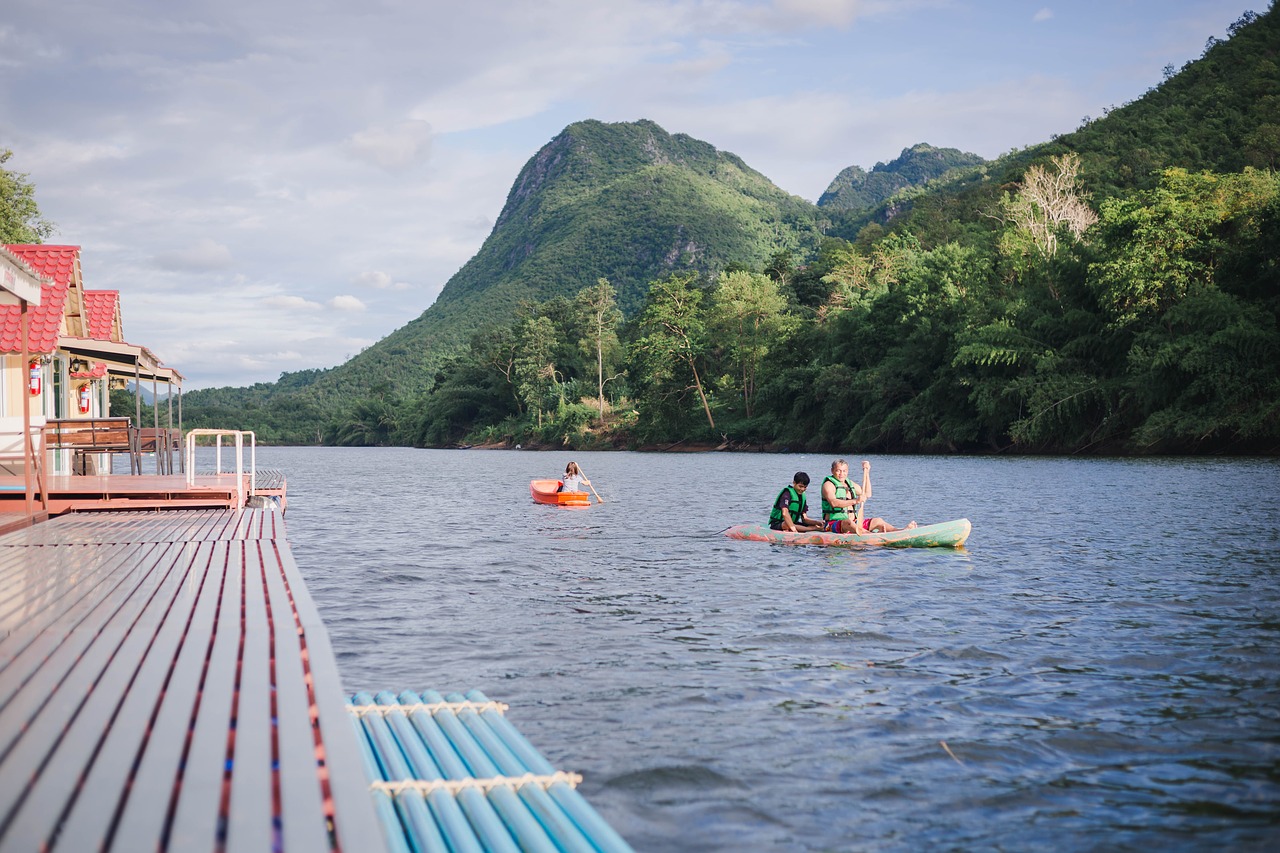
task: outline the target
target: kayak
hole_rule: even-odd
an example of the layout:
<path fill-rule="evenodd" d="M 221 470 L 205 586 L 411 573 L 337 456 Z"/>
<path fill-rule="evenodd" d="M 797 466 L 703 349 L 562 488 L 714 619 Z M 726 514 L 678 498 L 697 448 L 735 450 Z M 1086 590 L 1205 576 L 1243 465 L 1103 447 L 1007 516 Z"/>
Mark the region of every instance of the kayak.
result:
<path fill-rule="evenodd" d="M 587 492 L 558 492 L 562 481 L 553 479 L 531 480 L 530 487 L 531 496 L 536 503 L 555 506 L 580 508 L 590 506 L 590 498 Z"/>
<path fill-rule="evenodd" d="M 961 547 L 971 533 L 971 522 L 967 519 L 960 519 L 885 533 L 843 534 L 824 532 L 807 532 L 797 533 L 774 530 L 763 524 L 744 524 L 731 527 L 724 534 L 733 539 L 774 542 L 786 544 L 835 546 L 878 545 L 894 547 Z"/>

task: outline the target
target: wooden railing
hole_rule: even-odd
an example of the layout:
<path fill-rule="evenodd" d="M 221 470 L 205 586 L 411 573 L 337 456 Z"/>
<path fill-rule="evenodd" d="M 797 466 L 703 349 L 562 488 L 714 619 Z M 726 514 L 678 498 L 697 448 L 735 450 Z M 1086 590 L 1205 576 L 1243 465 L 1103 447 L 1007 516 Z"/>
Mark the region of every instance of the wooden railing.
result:
<path fill-rule="evenodd" d="M 90 454 L 123 452 L 130 454 L 130 473 L 136 474 L 141 472 L 136 433 L 128 417 L 118 418 L 53 419 L 47 421 L 43 429 L 46 446 L 50 449 L 70 449 L 75 451 L 73 469 L 77 473 L 85 473 L 85 457 Z"/>
<path fill-rule="evenodd" d="M 49 449 L 69 449 L 74 451 L 73 471 L 78 474 L 86 473 L 86 457 L 92 454 L 128 453 L 130 457 L 130 474 L 142 474 L 142 453 L 155 453 L 157 474 L 174 474 L 175 457 L 180 459 L 182 447 L 181 431 L 177 429 L 133 427 L 129 417 L 96 418 L 48 420 L 44 428 L 44 436 Z"/>

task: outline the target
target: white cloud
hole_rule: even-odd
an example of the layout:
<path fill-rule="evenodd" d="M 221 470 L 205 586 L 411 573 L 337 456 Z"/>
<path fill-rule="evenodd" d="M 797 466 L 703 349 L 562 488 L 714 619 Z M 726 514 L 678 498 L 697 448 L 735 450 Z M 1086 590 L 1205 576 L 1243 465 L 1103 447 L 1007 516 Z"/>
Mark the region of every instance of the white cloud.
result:
<path fill-rule="evenodd" d="M 354 278 L 354 282 L 364 286 L 376 289 L 388 289 L 391 285 L 391 276 L 385 272 L 379 271 L 369 271 L 360 274 Z"/>
<path fill-rule="evenodd" d="M 361 300 L 354 296 L 345 294 L 338 295 L 329 300 L 328 305 L 333 308 L 340 311 L 362 311 L 366 310 L 366 305 Z"/>
<path fill-rule="evenodd" d="M 696 55 L 673 62 L 666 68 L 666 73 L 683 76 L 687 79 L 694 78 L 700 79 L 730 67 L 735 59 L 732 47 L 724 42 L 704 40 L 697 45 L 698 51 Z"/>
<path fill-rule="evenodd" d="M 31 168 L 81 168 L 114 160 L 118 161 L 124 159 L 130 144 L 129 139 L 118 137 L 114 139 L 97 138 L 84 141 L 46 138 L 42 144 L 24 152 L 28 155 Z"/>
<path fill-rule="evenodd" d="M 407 290 L 412 286 L 407 283 L 394 281 L 390 275 L 381 270 L 364 272 L 354 277 L 353 282 L 359 285 L 377 290 Z"/>
<path fill-rule="evenodd" d="M 1047 7 L 1044 7 L 1037 11 L 1033 17 L 1033 22 L 1042 22 L 1050 19 L 1053 17 L 1053 13 L 1051 9 Z"/>

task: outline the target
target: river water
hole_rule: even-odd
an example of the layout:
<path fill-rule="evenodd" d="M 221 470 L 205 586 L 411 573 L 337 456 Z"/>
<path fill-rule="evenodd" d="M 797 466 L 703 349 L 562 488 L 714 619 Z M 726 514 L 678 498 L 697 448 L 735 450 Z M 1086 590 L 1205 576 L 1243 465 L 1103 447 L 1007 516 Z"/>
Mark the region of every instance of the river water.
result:
<path fill-rule="evenodd" d="M 873 513 L 898 523 L 968 517 L 974 530 L 966 549 L 824 549 L 727 540 L 720 532 L 732 523 L 765 520 L 769 503 L 797 469 L 821 479 L 832 459 L 813 455 L 584 453 L 261 447 L 258 465 L 284 469 L 289 481 L 288 532 L 295 554 L 329 629 L 347 689 L 483 690 L 558 769 L 583 773 L 582 793 L 639 851 L 850 850 L 1275 849 L 1280 839 L 1280 468 L 1278 460 L 872 457 Z M 576 458 L 605 501 L 584 511 L 533 505 L 527 481 L 556 475 Z"/>

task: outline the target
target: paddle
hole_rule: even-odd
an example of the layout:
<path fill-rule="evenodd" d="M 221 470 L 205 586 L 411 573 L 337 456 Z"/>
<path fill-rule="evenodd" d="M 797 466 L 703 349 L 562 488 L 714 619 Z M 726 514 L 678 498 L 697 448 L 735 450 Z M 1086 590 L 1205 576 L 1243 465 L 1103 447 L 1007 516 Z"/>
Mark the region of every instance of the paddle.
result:
<path fill-rule="evenodd" d="M 858 535 L 862 535 L 865 531 L 863 526 L 865 502 L 870 497 L 869 464 L 864 461 L 863 466 L 863 472 L 862 489 L 859 495 L 860 499 L 856 505 L 855 520 L 855 531 Z"/>
<path fill-rule="evenodd" d="M 590 479 L 579 466 L 578 471 L 579 475 L 585 479 L 592 493 L 596 498 L 599 503 L 603 503 L 603 501 L 595 490 L 593 485 L 590 484 Z"/>

